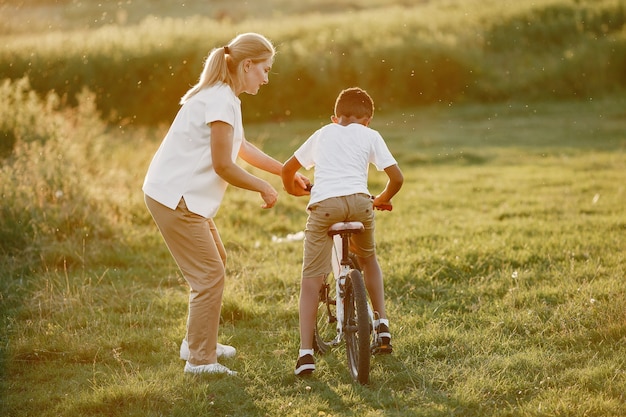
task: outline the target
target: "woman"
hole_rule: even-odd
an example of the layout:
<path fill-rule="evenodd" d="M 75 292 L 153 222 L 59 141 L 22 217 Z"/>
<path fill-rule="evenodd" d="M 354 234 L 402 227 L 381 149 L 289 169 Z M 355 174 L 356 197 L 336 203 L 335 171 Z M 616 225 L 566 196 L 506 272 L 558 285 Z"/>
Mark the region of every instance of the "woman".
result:
<path fill-rule="evenodd" d="M 149 167 L 143 186 L 146 204 L 182 274 L 190 286 L 189 309 L 186 337 L 181 347 L 181 357 L 186 360 L 184 373 L 222 373 L 232 375 L 237 373 L 216 362 L 219 356 L 234 356 L 235 348 L 217 344 L 218 330 L 224 284 L 226 253 L 213 219 L 218 210 L 228 184 L 260 193 L 263 203 L 262 208 L 272 208 L 277 201 L 278 193 L 268 182 L 249 173 L 235 163 L 238 156 L 253 166 L 279 176 L 283 165 L 245 140 L 242 122 L 240 93 L 256 94 L 262 84 L 267 84 L 275 53 L 272 43 L 260 34 L 246 33 L 236 37 L 226 46 L 212 50 L 206 61 L 199 82 L 182 97 L 180 109 Z M 294 180 L 304 189 L 308 180 L 298 175 Z"/>

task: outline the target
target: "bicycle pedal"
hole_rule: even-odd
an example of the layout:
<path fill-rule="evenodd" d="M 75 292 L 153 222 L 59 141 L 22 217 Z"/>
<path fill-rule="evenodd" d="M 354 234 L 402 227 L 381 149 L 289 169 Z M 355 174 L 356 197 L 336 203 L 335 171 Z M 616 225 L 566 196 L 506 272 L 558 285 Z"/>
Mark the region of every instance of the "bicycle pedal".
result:
<path fill-rule="evenodd" d="M 381 345 L 383 344 L 379 345 L 373 345 L 371 348 L 371 352 L 373 355 L 380 354 L 390 354 L 393 352 L 393 348 L 391 344 Z"/>

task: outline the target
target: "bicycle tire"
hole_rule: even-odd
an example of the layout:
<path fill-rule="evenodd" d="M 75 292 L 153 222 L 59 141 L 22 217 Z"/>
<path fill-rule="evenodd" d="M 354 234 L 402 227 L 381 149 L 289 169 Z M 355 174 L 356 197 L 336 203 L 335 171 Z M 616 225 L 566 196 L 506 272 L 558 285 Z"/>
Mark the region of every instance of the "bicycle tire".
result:
<path fill-rule="evenodd" d="M 333 280 L 327 277 L 324 282 L 319 294 L 319 298 L 318 309 L 316 317 L 316 324 L 313 342 L 313 347 L 315 351 L 321 354 L 325 353 L 333 346 L 337 333 L 336 320 L 336 301 L 335 294 L 336 290 Z"/>
<path fill-rule="evenodd" d="M 362 270 L 358 261 L 358 257 L 353 253 L 349 253 L 349 259 L 351 264 L 350 265 L 351 269 L 355 269 L 362 273 Z"/>
<path fill-rule="evenodd" d="M 370 345 L 370 333 L 371 325 L 368 312 L 366 290 L 361 273 L 357 269 L 352 269 L 349 274 L 346 283 L 344 330 L 345 331 L 347 362 L 352 378 L 362 384 L 367 384 L 369 381 L 369 375 L 371 354 Z"/>
<path fill-rule="evenodd" d="M 353 253 L 349 253 L 350 267 L 357 270 L 361 273 L 361 277 L 363 278 L 363 272 L 358 261 L 358 257 Z M 370 319 L 370 330 L 369 328 L 370 336 L 370 351 L 372 351 L 372 347 L 375 341 L 375 335 L 373 331 L 373 323 Z M 376 312 L 374 312 L 371 304 L 371 300 L 369 299 L 369 295 L 367 292 L 367 288 L 366 286 L 367 300 L 368 306 L 372 312 L 374 316 L 373 318 L 376 319 Z"/>

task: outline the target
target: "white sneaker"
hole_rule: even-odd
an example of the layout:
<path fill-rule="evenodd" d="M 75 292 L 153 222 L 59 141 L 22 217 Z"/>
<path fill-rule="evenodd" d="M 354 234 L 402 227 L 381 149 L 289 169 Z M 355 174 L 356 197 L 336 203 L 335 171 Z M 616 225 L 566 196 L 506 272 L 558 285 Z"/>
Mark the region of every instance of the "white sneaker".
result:
<path fill-rule="evenodd" d="M 216 351 L 218 357 L 229 358 L 233 358 L 236 354 L 236 349 L 232 346 L 227 345 L 223 345 L 219 343 L 217 343 Z"/>
<path fill-rule="evenodd" d="M 225 374 L 233 376 L 237 375 L 237 372 L 231 370 L 225 366 L 218 363 L 201 365 L 193 365 L 188 362 L 187 361 L 183 373 L 188 373 L 199 374 L 203 373 L 216 374 Z"/>
<path fill-rule="evenodd" d="M 236 355 L 236 350 L 234 347 L 227 345 L 223 345 L 217 342 L 216 352 L 218 357 L 231 358 Z M 189 350 L 188 341 L 184 338 L 180 347 L 180 358 L 183 360 L 189 360 Z"/>

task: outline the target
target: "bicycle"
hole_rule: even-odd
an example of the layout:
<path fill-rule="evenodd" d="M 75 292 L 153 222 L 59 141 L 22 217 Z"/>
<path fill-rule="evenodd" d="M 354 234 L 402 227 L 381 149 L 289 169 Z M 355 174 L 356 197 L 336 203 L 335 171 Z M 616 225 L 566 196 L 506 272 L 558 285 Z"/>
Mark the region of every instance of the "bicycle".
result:
<path fill-rule="evenodd" d="M 332 264 L 332 275 L 336 283 L 332 284 L 330 275 L 326 277 L 320 290 L 320 294 L 314 338 L 314 349 L 322 355 L 345 340 L 348 366 L 353 379 L 362 384 L 367 384 L 369 380 L 370 361 L 373 347 L 377 338 L 377 329 L 373 326 L 375 314 L 368 299 L 366 288 L 356 256 L 349 251 L 349 241 L 351 236 L 364 230 L 363 223 L 354 221 L 334 223 L 327 232 L 333 239 Z M 391 210 L 391 206 L 375 207 L 380 210 Z"/>

